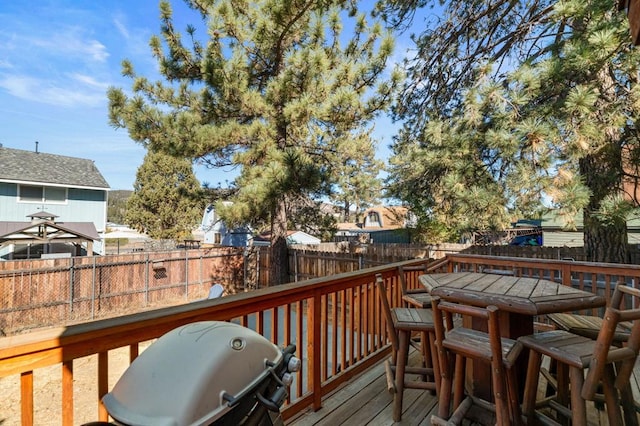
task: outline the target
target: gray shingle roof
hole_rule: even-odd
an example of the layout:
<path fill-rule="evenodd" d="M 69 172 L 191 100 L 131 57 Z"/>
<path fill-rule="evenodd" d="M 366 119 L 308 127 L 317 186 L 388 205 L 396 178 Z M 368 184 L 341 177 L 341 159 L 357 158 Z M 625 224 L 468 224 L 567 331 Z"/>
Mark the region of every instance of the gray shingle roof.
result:
<path fill-rule="evenodd" d="M 92 160 L 64 156 L 31 151 L 0 147 L 0 180 L 6 180 L 57 184 L 63 186 L 82 187 L 109 188 L 108 184 L 97 168 Z"/>

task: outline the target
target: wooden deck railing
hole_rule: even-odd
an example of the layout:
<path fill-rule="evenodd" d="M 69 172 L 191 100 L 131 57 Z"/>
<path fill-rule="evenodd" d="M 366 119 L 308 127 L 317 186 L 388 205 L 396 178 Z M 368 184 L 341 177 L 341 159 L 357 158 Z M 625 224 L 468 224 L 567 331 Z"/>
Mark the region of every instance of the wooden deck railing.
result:
<path fill-rule="evenodd" d="M 22 425 L 35 424 L 34 373 L 43 368 L 58 365 L 61 370 L 61 419 L 47 418 L 50 423 L 68 425 L 79 424 L 74 419 L 74 361 L 87 356 L 95 356 L 97 360 L 97 374 L 94 390 L 96 411 L 89 414 L 89 420 L 107 420 L 108 415 L 99 401 L 109 390 L 109 350 L 129 347 L 130 361 L 138 355 L 140 344 L 156 338 L 180 325 L 201 320 L 233 320 L 256 330 L 281 346 L 290 343 L 297 344 L 297 354 L 303 361 L 303 372 L 297 378 L 283 413 L 286 419 L 307 408 L 320 409 L 324 395 L 385 357 L 389 352 L 377 291 L 374 285 L 376 273 L 382 273 L 390 289 L 391 300 L 394 305 L 401 303 L 397 266 L 417 264 L 423 261 L 419 259 L 264 289 L 251 292 L 88 323 L 0 338 L 0 378 L 20 375 L 20 409 Z M 618 265 L 454 254 L 431 264 L 430 272 L 465 270 L 480 270 L 484 268 L 512 268 L 517 275 L 542 277 L 589 290 L 608 294 L 616 283 L 623 282 L 637 287 L 640 276 L 640 267 L 633 265 Z M 409 286 L 418 286 L 417 271 L 410 271 L 407 280 Z"/>

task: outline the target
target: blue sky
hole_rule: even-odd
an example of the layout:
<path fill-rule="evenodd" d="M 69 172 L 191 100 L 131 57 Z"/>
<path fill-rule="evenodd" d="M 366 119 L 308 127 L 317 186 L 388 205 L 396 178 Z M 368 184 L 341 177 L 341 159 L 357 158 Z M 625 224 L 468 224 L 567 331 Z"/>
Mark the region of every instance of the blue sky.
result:
<path fill-rule="evenodd" d="M 155 60 L 151 57 L 148 41 L 153 34 L 159 34 L 159 0 L 28 0 L 26 1 L 0 1 L 0 144 L 10 148 L 34 150 L 37 140 L 39 152 L 93 159 L 112 189 L 132 189 L 137 168 L 141 165 L 145 154 L 144 148 L 130 139 L 125 129 L 114 130 L 108 123 L 106 91 L 110 85 L 130 90 L 131 80 L 121 77 L 121 60 L 130 59 L 138 73 L 153 78 L 158 75 Z M 388 154 L 387 147 L 395 130 L 389 118 L 382 118 L 377 122 L 375 135 L 380 145 L 378 157 L 384 160 Z M 197 23 L 199 17 L 180 0 L 171 0 L 176 26 L 182 31 L 189 22 Z M 213 185 L 234 179 L 234 172 L 230 170 L 211 170 L 195 167 L 197 178 Z M 398 56 L 407 48 L 398 43 Z"/>

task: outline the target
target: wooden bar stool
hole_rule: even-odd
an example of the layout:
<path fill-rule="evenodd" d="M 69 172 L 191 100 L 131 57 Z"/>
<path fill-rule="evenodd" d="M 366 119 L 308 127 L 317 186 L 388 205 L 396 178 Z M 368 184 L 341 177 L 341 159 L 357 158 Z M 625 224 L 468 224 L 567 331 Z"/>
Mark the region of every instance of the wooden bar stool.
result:
<path fill-rule="evenodd" d="M 427 273 L 427 269 L 428 263 L 421 264 L 423 265 L 409 266 L 398 266 L 398 274 L 401 286 L 402 294 L 402 298 L 408 307 L 412 307 L 426 309 L 431 309 L 431 297 L 425 288 L 409 288 L 406 278 L 406 272 L 411 271 L 420 271 L 425 274 Z"/>
<path fill-rule="evenodd" d="M 432 355 L 435 351 L 434 343 L 435 337 L 435 330 L 431 310 L 399 307 L 391 308 L 387 295 L 387 290 L 381 275 L 376 273 L 376 284 L 381 300 L 387 326 L 388 334 L 392 347 L 392 354 L 391 361 L 387 360 L 385 366 L 387 375 L 388 389 L 394 395 L 393 416 L 394 421 L 400 421 L 402 413 L 403 391 L 407 388 L 430 390 L 438 394 L 440 379 L 439 367 L 438 363 L 432 361 Z M 413 343 L 412 334 L 418 332 L 421 337 L 417 348 L 421 351 L 423 359 L 423 367 L 407 367 L 409 348 Z M 414 375 L 417 374 L 423 376 L 423 381 L 413 380 L 407 380 L 406 375 Z"/>
<path fill-rule="evenodd" d="M 582 315 L 566 313 L 555 313 L 546 315 L 557 328 L 595 340 L 603 326 L 603 318 L 590 315 Z M 629 340 L 631 332 L 632 324 L 627 321 L 618 323 L 613 338 L 613 344 L 620 346 Z"/>
<path fill-rule="evenodd" d="M 513 339 L 501 338 L 499 324 L 498 308 L 494 306 L 483 308 L 441 301 L 439 297 L 434 297 L 432 310 L 436 329 L 436 345 L 442 378 L 440 388 L 438 414 L 431 417 L 431 425 L 459 425 L 467 418 L 474 406 L 490 412 L 488 416 L 473 419 L 483 424 L 518 425 L 522 422 L 515 372 L 513 366 L 523 347 Z M 465 365 L 469 358 L 485 362 L 491 370 L 491 374 L 494 402 L 483 400 L 470 392 L 464 397 Z M 488 333 L 460 326 L 454 326 L 453 314 L 478 318 L 487 322 Z M 450 415 L 451 395 L 453 387 L 453 413 Z"/>
<path fill-rule="evenodd" d="M 640 348 L 640 309 L 636 308 L 625 309 L 621 303 L 625 294 L 634 300 L 626 306 L 638 306 L 640 290 L 618 284 L 612 297 L 611 306 L 607 307 L 602 320 L 602 325 L 596 340 L 563 330 L 557 330 L 539 333 L 519 338 L 519 342 L 529 349 L 529 361 L 523 406 L 523 411 L 530 425 L 539 419 L 544 422 L 555 421 L 538 408 L 547 407 L 554 409 L 557 414 L 571 419 L 572 424 L 581 425 L 587 424 L 586 411 L 586 401 L 594 401 L 597 387 L 602 384 L 608 418 L 611 425 L 637 425 L 638 421 L 629 379 L 634 367 Z M 548 356 L 558 364 L 557 394 L 536 402 L 536 396 L 540 371 L 542 355 Z M 622 321 L 630 321 L 633 325 L 626 345 L 622 347 L 613 346 L 614 336 L 619 325 Z M 620 409 L 621 405 L 624 412 L 624 422 Z"/>

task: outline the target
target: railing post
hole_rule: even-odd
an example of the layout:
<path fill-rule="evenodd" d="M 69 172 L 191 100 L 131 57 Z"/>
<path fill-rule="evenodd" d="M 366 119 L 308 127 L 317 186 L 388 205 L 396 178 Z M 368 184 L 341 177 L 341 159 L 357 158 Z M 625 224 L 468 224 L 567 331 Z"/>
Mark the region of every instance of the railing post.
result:
<path fill-rule="evenodd" d="M 565 262 L 561 267 L 562 275 L 561 280 L 562 278 L 562 283 L 563 285 L 571 287 L 571 266 L 569 262 Z"/>

